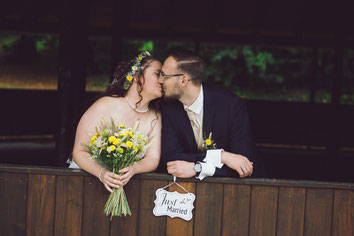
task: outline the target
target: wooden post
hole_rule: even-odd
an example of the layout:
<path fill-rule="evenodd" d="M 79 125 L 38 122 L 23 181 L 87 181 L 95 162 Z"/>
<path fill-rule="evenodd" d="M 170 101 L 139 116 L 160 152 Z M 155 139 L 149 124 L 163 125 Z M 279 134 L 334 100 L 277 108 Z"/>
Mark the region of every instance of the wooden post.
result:
<path fill-rule="evenodd" d="M 62 4 L 61 28 L 58 74 L 58 117 L 59 123 L 56 134 L 56 155 L 55 166 L 64 166 L 67 159 L 71 155 L 76 126 L 82 112 L 85 92 L 86 68 L 86 61 L 88 52 L 87 48 L 88 42 L 88 27 L 89 9 L 90 1 L 79 0 L 75 1 L 69 0 L 65 0 Z"/>
<path fill-rule="evenodd" d="M 343 40 L 346 36 L 345 25 L 345 19 L 341 11 L 345 8 L 340 7 L 334 10 L 337 20 L 335 30 L 335 42 L 334 69 L 334 77 L 332 81 L 332 92 L 331 90 L 332 100 L 331 98 L 332 107 L 330 116 L 331 124 L 331 131 L 328 148 L 329 152 L 329 156 L 326 161 L 326 174 L 328 171 L 332 171 L 333 163 L 337 163 L 339 160 L 340 133 L 338 127 L 340 127 L 341 120 L 342 118 L 337 114 L 340 114 L 340 107 L 339 107 L 341 95 L 342 83 L 344 75 L 344 51 Z"/>
<path fill-rule="evenodd" d="M 314 104 L 315 102 L 315 96 L 317 87 L 318 73 L 318 48 L 316 47 L 314 48 L 313 49 L 312 55 L 311 72 L 311 76 L 310 98 L 310 103 Z"/>
<path fill-rule="evenodd" d="M 334 63 L 334 77 L 332 81 L 332 104 L 335 106 L 339 105 L 340 101 L 341 91 L 341 85 L 343 78 L 343 65 L 344 55 L 343 51 L 344 51 L 339 42 L 338 42 L 335 48 Z"/>

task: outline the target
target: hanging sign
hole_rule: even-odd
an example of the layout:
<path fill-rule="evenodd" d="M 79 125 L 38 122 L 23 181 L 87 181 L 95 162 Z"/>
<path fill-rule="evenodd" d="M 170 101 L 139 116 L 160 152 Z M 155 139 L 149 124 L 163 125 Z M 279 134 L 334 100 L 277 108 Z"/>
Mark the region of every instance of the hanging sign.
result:
<path fill-rule="evenodd" d="M 162 216 L 166 215 L 172 218 L 177 217 L 181 218 L 187 221 L 191 220 L 193 216 L 192 211 L 194 207 L 193 204 L 195 199 L 195 195 L 189 192 L 176 182 L 174 181 L 173 183 L 162 188 L 157 189 L 156 192 L 155 206 L 152 213 L 156 216 Z M 173 184 L 176 184 L 183 189 L 187 193 L 178 193 L 177 191 L 171 192 L 166 191 L 165 189 Z"/>

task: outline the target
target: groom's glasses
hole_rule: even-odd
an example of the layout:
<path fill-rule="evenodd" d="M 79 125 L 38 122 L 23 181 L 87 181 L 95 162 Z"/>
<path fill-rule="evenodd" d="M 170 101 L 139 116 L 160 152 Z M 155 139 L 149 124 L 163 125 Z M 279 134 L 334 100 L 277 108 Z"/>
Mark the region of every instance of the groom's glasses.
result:
<path fill-rule="evenodd" d="M 167 75 L 162 72 L 160 72 L 160 75 L 165 78 L 168 78 L 178 76 L 182 76 L 185 74 L 175 74 Z"/>

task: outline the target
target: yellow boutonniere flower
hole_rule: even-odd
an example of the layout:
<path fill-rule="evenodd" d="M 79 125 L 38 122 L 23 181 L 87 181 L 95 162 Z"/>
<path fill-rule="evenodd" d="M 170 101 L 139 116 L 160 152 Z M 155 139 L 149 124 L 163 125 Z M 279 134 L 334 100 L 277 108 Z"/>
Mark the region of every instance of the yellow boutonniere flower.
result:
<path fill-rule="evenodd" d="M 124 129 L 125 127 L 125 125 L 120 125 L 120 128 Z"/>
<path fill-rule="evenodd" d="M 206 139 L 205 143 L 206 141 L 206 145 L 211 145 L 212 143 L 213 142 L 209 139 Z"/>
<path fill-rule="evenodd" d="M 212 138 L 212 133 L 211 131 L 208 137 L 209 138 L 205 138 L 202 146 L 203 146 L 204 151 L 211 149 L 216 149 L 217 147 L 215 142 L 214 144 L 214 140 Z"/>
<path fill-rule="evenodd" d="M 91 137 L 91 141 L 93 141 L 97 139 L 97 136 L 95 135 Z"/>

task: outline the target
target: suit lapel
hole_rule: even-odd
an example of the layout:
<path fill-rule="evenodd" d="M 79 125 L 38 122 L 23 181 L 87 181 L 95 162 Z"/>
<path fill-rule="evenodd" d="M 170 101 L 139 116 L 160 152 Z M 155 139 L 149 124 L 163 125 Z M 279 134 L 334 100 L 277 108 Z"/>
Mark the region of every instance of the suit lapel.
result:
<path fill-rule="evenodd" d="M 203 137 L 205 138 L 209 136 L 209 133 L 213 131 L 213 127 L 214 121 L 213 123 L 215 113 L 213 104 L 212 95 L 210 90 L 208 87 L 203 85 L 204 98 L 203 107 Z"/>

